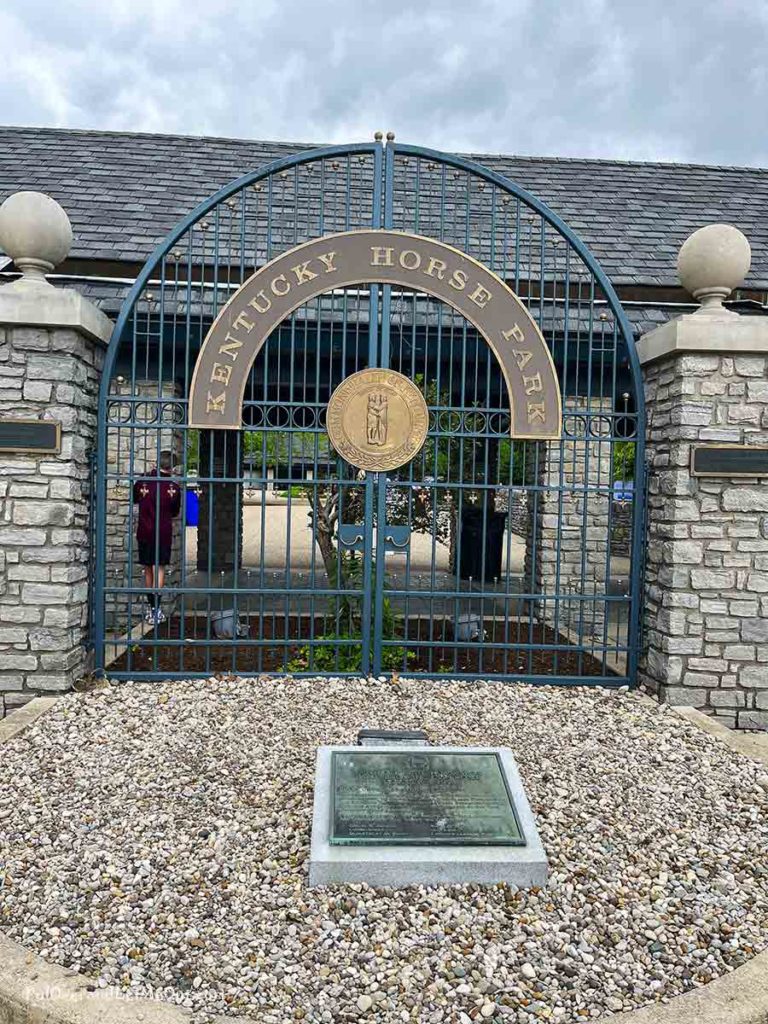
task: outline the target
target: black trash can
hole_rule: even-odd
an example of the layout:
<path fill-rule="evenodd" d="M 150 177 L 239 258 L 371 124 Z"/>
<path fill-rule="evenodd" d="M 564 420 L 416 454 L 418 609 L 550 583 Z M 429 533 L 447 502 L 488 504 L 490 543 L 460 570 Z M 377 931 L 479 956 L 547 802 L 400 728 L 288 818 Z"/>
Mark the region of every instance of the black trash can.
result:
<path fill-rule="evenodd" d="M 459 576 L 463 579 L 471 578 L 483 582 L 490 582 L 502 576 L 503 545 L 507 513 L 490 510 L 484 515 L 482 509 L 464 509 L 461 523 Z"/>

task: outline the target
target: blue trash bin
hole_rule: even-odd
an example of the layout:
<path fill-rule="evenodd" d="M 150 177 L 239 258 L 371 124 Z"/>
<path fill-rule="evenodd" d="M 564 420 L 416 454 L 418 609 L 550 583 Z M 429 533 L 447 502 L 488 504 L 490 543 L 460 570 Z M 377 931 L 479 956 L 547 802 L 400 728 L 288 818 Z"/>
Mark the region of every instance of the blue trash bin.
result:
<path fill-rule="evenodd" d="M 186 513 L 186 526 L 198 527 L 199 517 L 199 499 L 196 490 L 192 488 L 187 488 L 185 493 Z"/>

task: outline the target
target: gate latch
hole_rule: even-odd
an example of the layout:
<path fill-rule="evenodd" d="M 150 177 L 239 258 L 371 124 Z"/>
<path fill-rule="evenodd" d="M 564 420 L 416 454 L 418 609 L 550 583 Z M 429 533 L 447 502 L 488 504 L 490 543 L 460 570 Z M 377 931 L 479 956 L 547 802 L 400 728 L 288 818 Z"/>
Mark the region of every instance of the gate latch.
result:
<path fill-rule="evenodd" d="M 411 531 L 409 525 L 399 525 L 385 524 L 384 529 L 384 542 L 385 550 L 400 552 L 405 552 L 410 544 Z"/>
<path fill-rule="evenodd" d="M 361 525 L 341 523 L 338 529 L 338 542 L 340 547 L 348 551 L 363 552 L 365 547 L 365 527 Z M 383 542 L 385 550 L 396 552 L 405 552 L 410 544 L 411 531 L 409 525 L 399 525 L 385 524 L 384 529 Z"/>
<path fill-rule="evenodd" d="M 340 523 L 338 537 L 339 546 L 349 551 L 363 551 L 365 544 L 365 530 L 363 526 L 355 524 L 348 524 Z"/>

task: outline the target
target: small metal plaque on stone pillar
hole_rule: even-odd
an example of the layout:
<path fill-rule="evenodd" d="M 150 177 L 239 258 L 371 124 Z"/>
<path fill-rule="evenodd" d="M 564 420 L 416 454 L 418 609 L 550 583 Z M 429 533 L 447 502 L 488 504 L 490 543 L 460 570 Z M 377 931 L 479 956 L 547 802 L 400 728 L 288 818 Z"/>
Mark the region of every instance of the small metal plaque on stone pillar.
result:
<path fill-rule="evenodd" d="M 702 477 L 747 477 L 754 478 L 768 476 L 768 447 L 748 445 L 713 445 L 693 446 L 691 458 L 691 475 Z"/>
<path fill-rule="evenodd" d="M 25 419 L 0 419 L 0 453 L 31 454 L 58 454 L 61 449 L 61 424 L 51 420 Z"/>

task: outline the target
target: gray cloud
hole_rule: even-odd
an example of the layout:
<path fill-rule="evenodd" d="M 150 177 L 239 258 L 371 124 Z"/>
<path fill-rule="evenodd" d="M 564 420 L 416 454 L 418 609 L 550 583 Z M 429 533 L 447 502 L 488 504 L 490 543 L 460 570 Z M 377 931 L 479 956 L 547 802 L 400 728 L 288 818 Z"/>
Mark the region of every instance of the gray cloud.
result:
<path fill-rule="evenodd" d="M 768 165 L 768 78 L 764 56 L 768 42 L 768 7 L 739 0 L 648 0 L 644 4 L 619 0 L 407 0 L 205 0 L 7 0 L 0 11 L 0 30 L 5 56 L 0 72 L 0 115 L 5 123 L 219 135 L 298 141 L 341 142 L 370 138 L 375 129 L 394 129 L 401 140 L 452 150 Z"/>

